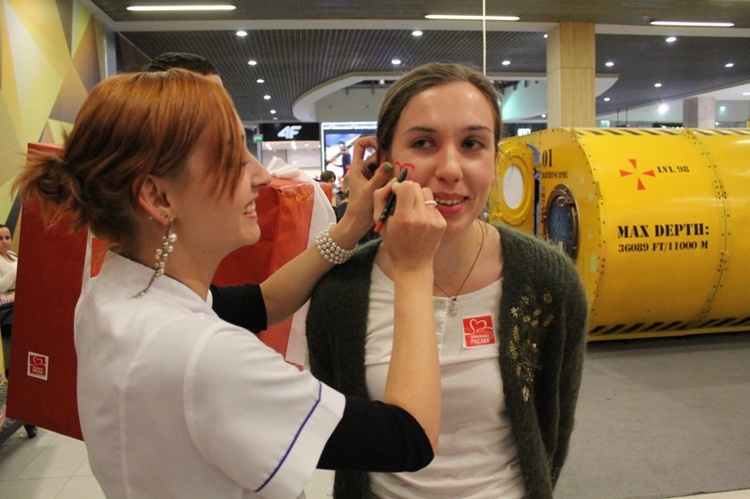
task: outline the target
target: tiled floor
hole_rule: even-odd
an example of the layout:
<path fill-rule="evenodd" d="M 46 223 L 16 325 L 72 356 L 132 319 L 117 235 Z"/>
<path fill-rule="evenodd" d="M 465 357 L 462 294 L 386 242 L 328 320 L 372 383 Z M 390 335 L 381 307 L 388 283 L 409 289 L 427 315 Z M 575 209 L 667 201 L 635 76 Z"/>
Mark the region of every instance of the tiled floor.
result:
<path fill-rule="evenodd" d="M 104 494 L 92 474 L 88 461 L 84 444 L 78 440 L 39 428 L 36 438 L 28 439 L 26 431 L 22 428 L 0 445 L 0 499 L 104 499 Z M 332 474 L 319 470 L 306 488 L 307 499 L 324 499 L 329 497 L 332 481 Z"/>
<path fill-rule="evenodd" d="M 21 429 L 0 445 L 0 496 L 4 499 L 103 499 L 104 495 L 90 470 L 84 444 L 77 440 L 39 428 L 37 438 L 28 439 L 25 430 Z M 330 497 L 331 476 L 329 472 L 317 471 L 306 490 L 307 499 L 325 499 Z M 750 499 L 750 490 L 746 490 L 696 496 L 690 496 L 702 499 Z"/>
<path fill-rule="evenodd" d="M 42 429 L 38 430 L 37 438 L 28 439 L 24 429 L 20 429 L 0 446 L 0 497 L 7 499 L 37 498 L 42 499 L 84 499 L 105 498 L 101 489 L 91 473 L 84 444 L 77 440 Z"/>

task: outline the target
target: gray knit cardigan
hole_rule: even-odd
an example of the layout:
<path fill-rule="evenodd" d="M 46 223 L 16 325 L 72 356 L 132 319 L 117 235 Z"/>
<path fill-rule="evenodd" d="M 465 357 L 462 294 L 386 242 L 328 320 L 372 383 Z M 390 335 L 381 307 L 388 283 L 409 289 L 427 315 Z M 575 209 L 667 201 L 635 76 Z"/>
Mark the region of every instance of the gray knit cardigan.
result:
<path fill-rule="evenodd" d="M 527 495 L 531 498 L 550 498 L 567 455 L 581 379 L 587 332 L 586 323 L 588 307 L 583 288 L 570 259 L 554 248 L 528 235 L 507 227 L 498 227 L 502 243 L 503 271 L 502 292 L 499 314 L 499 360 L 507 409 L 510 418 Z M 364 363 L 366 323 L 372 267 L 379 242 L 373 242 L 361 248 L 349 262 L 334 269 L 320 282 L 314 291 L 307 319 L 307 334 L 311 371 L 320 380 L 346 394 L 367 398 Z M 367 473 L 338 471 L 335 478 L 334 498 L 351 499 L 364 497 L 368 484 Z"/>

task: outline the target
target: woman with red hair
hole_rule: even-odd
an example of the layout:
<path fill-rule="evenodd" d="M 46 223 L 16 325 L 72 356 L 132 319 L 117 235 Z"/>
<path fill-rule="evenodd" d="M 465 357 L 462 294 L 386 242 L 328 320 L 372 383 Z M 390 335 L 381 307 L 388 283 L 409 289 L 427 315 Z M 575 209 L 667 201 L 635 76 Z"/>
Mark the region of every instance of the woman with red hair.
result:
<path fill-rule="evenodd" d="M 286 272 L 257 287 L 245 306 L 272 322 L 304 302 L 311 286 L 325 272 L 348 259 L 357 240 L 372 225 L 374 210 L 382 209 L 390 192 L 399 195 L 399 203 L 382 237 L 392 241 L 400 304 L 393 309 L 398 331 L 385 404 L 345 396 L 289 364 L 245 329 L 221 320 L 212 309 L 209 287 L 218 264 L 234 249 L 257 242 L 261 235 L 254 201 L 271 177 L 247 149 L 243 126 L 225 89 L 202 76 L 180 69 L 115 76 L 98 84 L 84 103 L 61 152 L 41 152 L 31 155 L 16 184 L 26 202 L 39 202 L 53 223 L 63 212 L 71 215 L 74 229 L 87 228 L 110 245 L 99 276 L 86 281 L 76 308 L 74 328 L 78 367 L 77 384 L 80 419 L 92 471 L 108 497 L 298 497 L 315 467 L 368 470 L 414 470 L 431 461 L 440 419 L 440 387 L 430 308 L 433 256 L 446 223 L 429 202 L 431 194 L 412 182 L 375 190 L 387 177 L 359 178 L 364 195 L 349 217 L 319 233 L 314 245 L 292 262 Z M 287 278 L 297 274 L 299 283 Z"/>

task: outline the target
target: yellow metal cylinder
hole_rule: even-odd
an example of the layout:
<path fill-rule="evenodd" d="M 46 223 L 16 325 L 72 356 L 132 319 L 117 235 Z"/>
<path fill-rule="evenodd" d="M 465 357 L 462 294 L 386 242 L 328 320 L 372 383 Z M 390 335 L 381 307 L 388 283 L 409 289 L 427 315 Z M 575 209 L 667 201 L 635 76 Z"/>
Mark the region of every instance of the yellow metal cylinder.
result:
<path fill-rule="evenodd" d="M 585 286 L 590 306 L 590 339 L 675 335 L 747 329 L 750 324 L 750 302 L 744 295 L 750 276 L 750 160 L 750 130 L 744 129 L 688 130 L 650 129 L 554 129 L 502 141 L 497 164 L 498 174 L 508 169 L 507 162 L 532 159 L 536 181 L 522 186 L 533 201 L 523 206 L 525 213 L 509 211 L 500 183 L 491 196 L 490 219 L 514 225 L 556 245 L 573 258 Z"/>

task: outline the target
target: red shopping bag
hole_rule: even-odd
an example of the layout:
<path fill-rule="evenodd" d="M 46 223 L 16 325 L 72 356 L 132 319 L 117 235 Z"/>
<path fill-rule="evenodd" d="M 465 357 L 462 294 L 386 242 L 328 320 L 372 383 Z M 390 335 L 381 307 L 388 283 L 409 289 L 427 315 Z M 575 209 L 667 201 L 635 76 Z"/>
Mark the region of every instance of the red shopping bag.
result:
<path fill-rule="evenodd" d="M 19 236 L 19 257 L 12 340 L 7 413 L 9 417 L 76 438 L 82 438 L 78 417 L 76 386 L 76 356 L 73 338 L 73 315 L 81 287 L 87 240 L 87 231 L 83 230 L 71 235 L 71 217 L 65 214 L 56 225 L 47 228 L 37 203 L 24 202 L 22 211 Z M 101 241 L 93 240 L 91 275 L 98 273 L 106 249 Z M 29 144 L 29 155 L 38 150 L 60 150 L 59 146 L 44 144 Z"/>
<path fill-rule="evenodd" d="M 291 179 L 273 178 L 271 184 L 262 189 L 256 202 L 261 230 L 261 238 L 258 243 L 238 249 L 223 260 L 214 278 L 214 283 L 220 286 L 233 285 L 249 282 L 260 283 L 275 271 L 307 248 L 314 200 L 314 186 L 309 183 Z M 291 317 L 259 334 L 260 339 L 286 357 L 292 321 Z"/>

